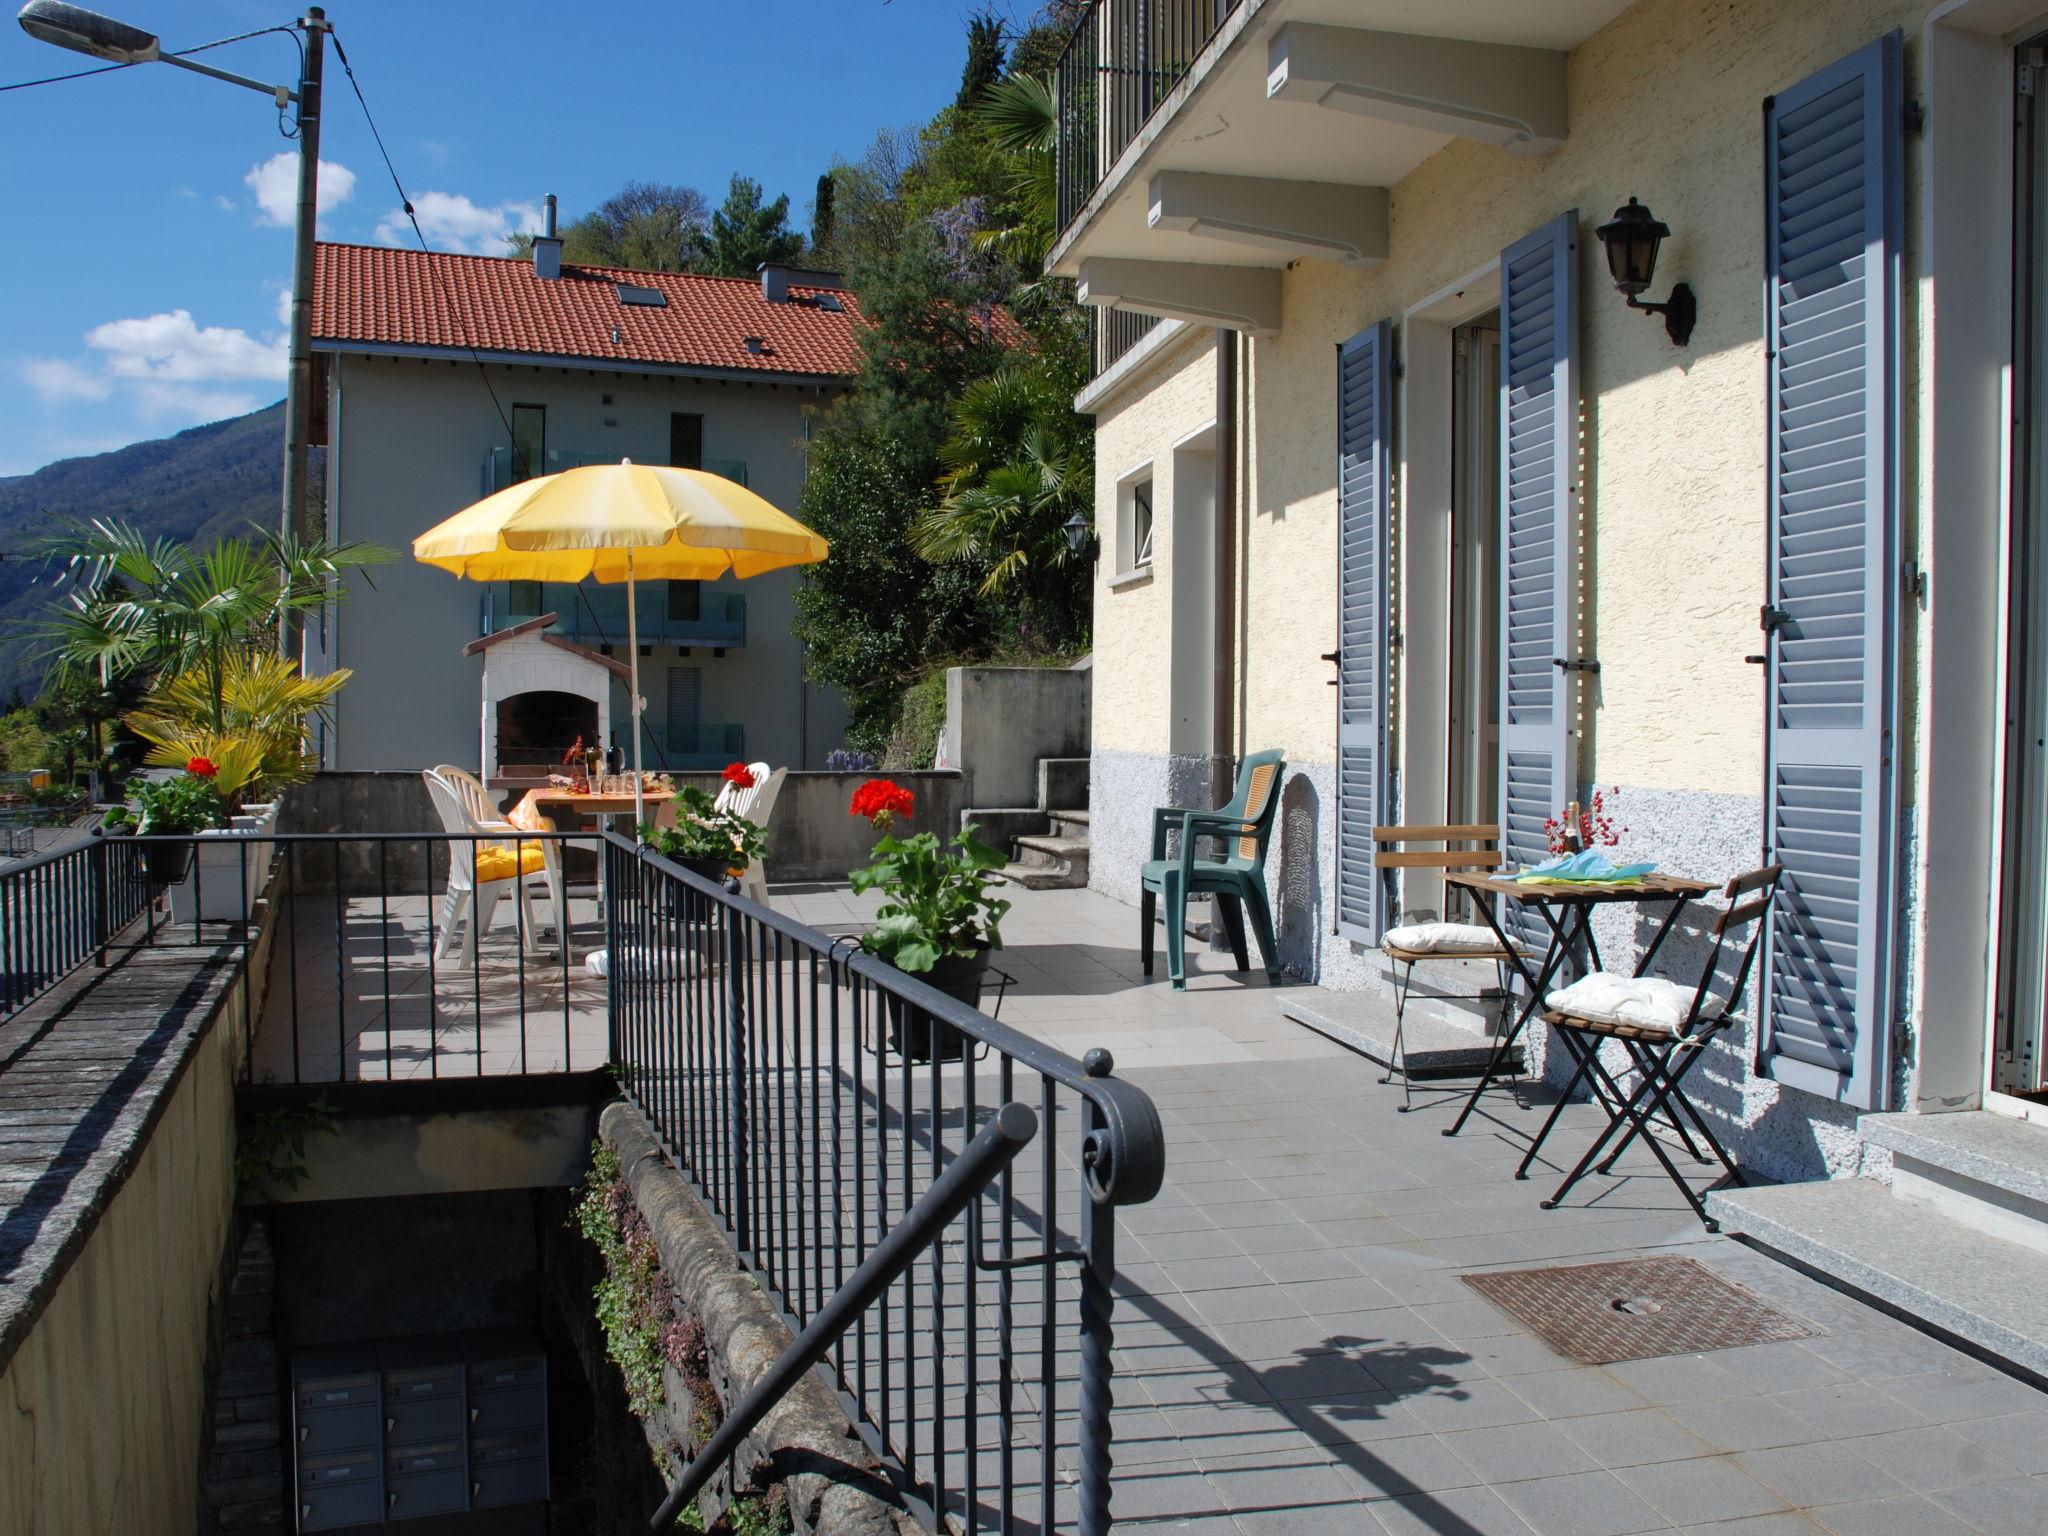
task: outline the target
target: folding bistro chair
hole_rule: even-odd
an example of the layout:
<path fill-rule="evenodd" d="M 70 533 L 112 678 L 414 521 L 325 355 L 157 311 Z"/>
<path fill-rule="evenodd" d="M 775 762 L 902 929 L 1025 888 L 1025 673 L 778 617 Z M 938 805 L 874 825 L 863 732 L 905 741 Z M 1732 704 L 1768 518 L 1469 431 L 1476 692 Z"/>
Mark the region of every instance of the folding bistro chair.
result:
<path fill-rule="evenodd" d="M 1664 1114 L 1699 1162 L 1709 1161 L 1683 1132 L 1686 1119 L 1735 1184 L 1746 1182 L 1684 1090 L 1684 1079 L 1716 1036 L 1730 1028 L 1750 975 L 1762 929 L 1782 874 L 1782 866 L 1772 865 L 1729 880 L 1722 893 L 1727 904 L 1711 926 L 1712 946 L 1688 1004 L 1684 988 L 1664 978 L 1597 971 L 1547 996 L 1546 1022 L 1556 1029 L 1576 1059 L 1577 1068 L 1516 1173 L 1522 1178 L 1570 1095 L 1589 1077 L 1609 1118 L 1606 1126 L 1542 1208 L 1555 1209 L 1626 1124 L 1627 1129 L 1599 1167 L 1608 1172 L 1637 1137 L 1642 1139 L 1709 1230 L 1719 1230 L 1651 1128 L 1651 1121 Z M 1711 991 L 1730 931 L 1753 923 L 1727 998 Z M 1626 1094 L 1599 1056 L 1609 1039 L 1621 1043 L 1638 1081 Z"/>
<path fill-rule="evenodd" d="M 1434 961 L 1492 961 L 1497 982 L 1494 992 L 1429 994 L 1451 1000 L 1499 1001 L 1499 1011 L 1489 1036 L 1499 1036 L 1507 1027 L 1513 996 L 1510 968 L 1519 950 L 1510 950 L 1493 927 L 1477 919 L 1468 923 L 1449 921 L 1404 924 L 1388 930 L 1381 939 L 1382 952 L 1396 965 L 1396 1027 L 1383 1083 L 1391 1082 L 1398 1071 L 1404 1087 L 1403 1113 L 1412 1107 L 1412 1080 L 1408 1070 L 1405 1042 L 1405 1012 L 1416 965 Z M 1494 870 L 1500 866 L 1499 827 L 1491 823 L 1435 826 L 1375 826 L 1374 869 Z M 1480 898 L 1468 890 L 1446 886 L 1445 914 L 1448 919 L 1454 894 L 1475 908 Z M 1403 849 L 1397 845 L 1421 842 L 1444 844 L 1443 849 Z"/>

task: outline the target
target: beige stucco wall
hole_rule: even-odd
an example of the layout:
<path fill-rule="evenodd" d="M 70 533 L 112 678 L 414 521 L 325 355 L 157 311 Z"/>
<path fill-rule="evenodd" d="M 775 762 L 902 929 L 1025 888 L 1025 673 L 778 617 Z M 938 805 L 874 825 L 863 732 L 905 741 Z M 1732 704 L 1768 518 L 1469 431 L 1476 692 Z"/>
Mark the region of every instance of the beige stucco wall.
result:
<path fill-rule="evenodd" d="M 1172 650 L 1172 573 L 1176 534 L 1172 517 L 1175 444 L 1214 421 L 1215 354 L 1213 332 L 1190 327 L 1166 346 L 1126 392 L 1097 415 L 1095 516 L 1102 552 L 1097 568 L 1094 614 L 1094 689 L 1091 712 L 1095 748 L 1165 753 L 1169 739 Z M 1154 536 L 1151 576 L 1125 581 L 1117 557 L 1119 485 L 1130 472 L 1149 462 L 1154 482 Z"/>
<path fill-rule="evenodd" d="M 1285 274 L 1281 333 L 1251 341 L 1246 462 L 1249 525 L 1240 578 L 1251 632 L 1243 659 L 1245 745 L 1284 748 L 1294 762 L 1329 762 L 1335 735 L 1326 662 L 1335 635 L 1335 345 L 1376 320 L 1400 316 L 1492 262 L 1504 246 L 1574 205 L 1580 212 L 1581 374 L 1586 449 L 1584 650 L 1604 668 L 1587 688 L 1586 778 L 1756 797 L 1762 782 L 1760 673 L 1741 659 L 1758 648 L 1757 609 L 1765 595 L 1765 490 L 1761 100 L 1895 26 L 1906 27 L 1910 82 L 1924 5 L 1882 0 L 1787 4 L 1771 0 L 1645 0 L 1578 48 L 1569 64 L 1570 139 L 1553 155 L 1529 159 L 1463 140 L 1433 156 L 1391 191 L 1391 260 L 1372 272 L 1302 261 Z M 1130 750 L 1165 752 L 1160 657 L 1171 566 L 1159 565 L 1145 594 L 1115 593 L 1098 603 L 1097 741 Z M 1684 279 L 1698 294 L 1700 321 L 1688 348 L 1673 348 L 1657 321 L 1627 309 L 1610 284 L 1592 228 L 1634 193 L 1670 225 L 1653 298 Z M 1104 518 L 1114 517 L 1114 477 L 1208 415 L 1214 368 L 1167 374 L 1104 407 L 1098 461 Z M 1914 388 L 1909 346 L 1902 395 Z"/>
<path fill-rule="evenodd" d="M 235 1127 L 233 1093 L 240 1006 L 230 998 L 189 1059 L 128 1179 L 116 1193 L 44 1310 L 0 1377 L 0 1532 L 19 1533 L 121 1532 L 125 1536 L 188 1536 L 198 1520 L 202 1441 L 209 1417 L 204 1392 L 212 1310 L 233 1214 Z"/>
<path fill-rule="evenodd" d="M 333 369 L 331 486 L 338 537 L 383 543 L 401 552 L 401 559 L 356 582 L 339 612 L 336 663 L 357 672 L 337 703 L 338 768 L 408 771 L 445 760 L 473 767 L 479 755 L 479 660 L 459 653 L 478 633 L 480 587 L 410 561 L 410 542 L 418 534 L 479 498 L 484 459 L 506 442 L 506 430 L 475 364 L 346 356 Z M 545 405 L 547 449 L 578 455 L 667 463 L 671 412 L 702 414 L 706 459 L 745 461 L 750 487 L 781 508 L 794 509 L 804 474 L 804 408 L 821 398 L 814 387 L 492 365 L 490 387 L 508 415 L 514 403 Z M 803 685 L 799 645 L 790 631 L 796 574 L 785 572 L 718 585 L 743 593 L 748 604 L 746 644 L 715 658 L 705 647 L 682 659 L 674 647 L 657 647 L 641 664 L 650 720 L 665 719 L 667 669 L 674 664 L 702 668 L 701 720 L 743 724 L 749 758 L 794 766 L 821 766 L 825 753 L 840 745 L 846 717 L 835 693 Z M 625 744 L 625 689 L 615 689 L 615 732 Z M 799 721 L 807 702 L 807 761 L 799 762 Z"/>

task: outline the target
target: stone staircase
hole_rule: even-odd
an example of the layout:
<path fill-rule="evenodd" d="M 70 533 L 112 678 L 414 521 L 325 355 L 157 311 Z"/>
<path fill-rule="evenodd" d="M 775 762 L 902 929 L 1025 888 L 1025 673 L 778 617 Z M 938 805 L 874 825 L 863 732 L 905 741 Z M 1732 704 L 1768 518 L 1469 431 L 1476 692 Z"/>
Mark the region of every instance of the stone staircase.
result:
<path fill-rule="evenodd" d="M 2039 1380 L 2048 1380 L 2048 1126 L 1978 1110 L 1931 1114 L 1865 1114 L 1857 1122 L 1867 1150 L 1890 1158 L 1889 1180 L 1866 1176 L 1809 1183 L 1723 1188 L 1707 1195 L 1708 1212 L 1726 1232 L 1738 1235 Z"/>
<path fill-rule="evenodd" d="M 1013 808 L 970 808 L 963 813 L 963 823 L 974 823 L 982 840 L 1010 852 L 1012 860 L 1001 872 L 1004 880 L 1034 890 L 1083 888 L 1087 885 L 1089 863 L 1088 758 L 1043 758 L 1037 764 L 1037 806 Z"/>

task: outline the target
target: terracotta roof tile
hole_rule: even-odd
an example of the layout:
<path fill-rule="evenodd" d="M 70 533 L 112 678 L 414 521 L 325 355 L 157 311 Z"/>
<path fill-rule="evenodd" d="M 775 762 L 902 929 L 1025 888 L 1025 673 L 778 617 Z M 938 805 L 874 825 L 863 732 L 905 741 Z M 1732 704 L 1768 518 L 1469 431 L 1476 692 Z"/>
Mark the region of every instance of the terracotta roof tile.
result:
<path fill-rule="evenodd" d="M 528 260 L 324 243 L 316 247 L 312 330 L 315 341 L 458 349 L 778 374 L 851 375 L 857 366 L 858 303 L 850 292 L 837 292 L 839 311 L 804 302 L 769 304 L 757 280 L 566 265 L 557 279 L 538 278 Z M 626 305 L 617 296 L 620 282 L 660 290 L 666 306 Z M 800 301 L 833 291 L 792 284 L 789 292 Z M 760 353 L 747 351 L 747 336 L 761 337 Z"/>

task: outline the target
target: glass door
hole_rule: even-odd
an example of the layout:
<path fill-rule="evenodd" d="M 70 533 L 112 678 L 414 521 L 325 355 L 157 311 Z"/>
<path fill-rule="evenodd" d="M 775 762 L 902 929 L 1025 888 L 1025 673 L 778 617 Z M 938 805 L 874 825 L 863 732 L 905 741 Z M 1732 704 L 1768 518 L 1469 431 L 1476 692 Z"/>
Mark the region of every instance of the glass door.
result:
<path fill-rule="evenodd" d="M 2048 1101 L 2048 1028 L 2048 822 L 2048 101 L 2048 35 L 2018 49 L 2015 92 L 2013 461 L 2010 530 L 2004 834 L 1998 987 L 1993 1029 L 1991 1087 L 1999 1093 Z"/>

